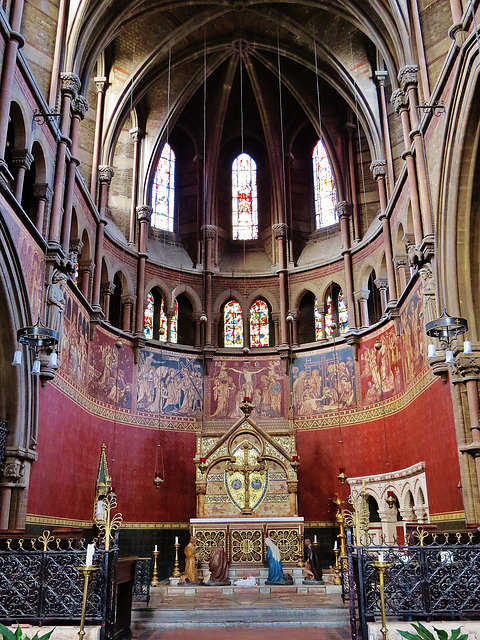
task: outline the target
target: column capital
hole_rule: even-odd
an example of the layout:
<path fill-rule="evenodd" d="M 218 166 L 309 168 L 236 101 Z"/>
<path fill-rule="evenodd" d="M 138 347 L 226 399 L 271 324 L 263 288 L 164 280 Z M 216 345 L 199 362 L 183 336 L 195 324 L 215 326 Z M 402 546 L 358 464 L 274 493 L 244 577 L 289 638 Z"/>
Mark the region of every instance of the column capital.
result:
<path fill-rule="evenodd" d="M 277 223 L 273 225 L 272 226 L 272 232 L 275 238 L 276 239 L 280 238 L 284 238 L 286 237 L 287 229 L 288 228 L 286 223 Z"/>
<path fill-rule="evenodd" d="M 374 179 L 377 180 L 381 177 L 386 177 L 386 160 L 382 159 L 378 159 L 371 162 L 370 166 L 370 170 L 372 173 Z"/>
<path fill-rule="evenodd" d="M 468 355 L 461 353 L 456 357 L 453 365 L 450 365 L 450 378 L 452 383 L 455 384 L 464 383 L 470 380 L 480 381 L 480 354 L 478 351 L 471 355 Z"/>
<path fill-rule="evenodd" d="M 52 195 L 52 191 L 47 183 L 35 183 L 33 186 L 33 198 L 40 200 L 45 200 L 46 202 L 50 202 Z"/>
<path fill-rule="evenodd" d="M 375 72 L 375 77 L 377 80 L 379 86 L 385 86 L 385 82 L 387 77 L 388 77 L 388 72 L 385 70 L 378 70 L 376 71 Z"/>
<path fill-rule="evenodd" d="M 70 253 L 75 253 L 77 255 L 82 252 L 81 251 L 83 247 L 83 242 L 79 239 L 73 239 L 75 240 L 70 240 L 69 249 Z"/>
<path fill-rule="evenodd" d="M 215 239 L 217 232 L 217 227 L 214 225 L 204 225 L 202 228 L 204 239 Z"/>
<path fill-rule="evenodd" d="M 339 201 L 335 206 L 335 208 L 338 214 L 340 219 L 344 218 L 348 218 L 351 215 L 352 211 L 352 204 L 346 201 Z"/>
<path fill-rule="evenodd" d="M 379 290 L 386 290 L 388 287 L 388 278 L 386 277 L 379 277 L 375 279 L 374 283 Z"/>
<path fill-rule="evenodd" d="M 62 95 L 69 95 L 73 99 L 78 93 L 81 87 L 81 83 L 80 79 L 76 74 L 69 72 L 63 72 L 60 74 L 61 84 L 61 91 Z"/>
<path fill-rule="evenodd" d="M 110 282 L 106 282 L 101 285 L 101 290 L 102 294 L 112 295 L 114 292 L 116 285 Z"/>
<path fill-rule="evenodd" d="M 408 266 L 408 258 L 406 254 L 396 254 L 393 258 L 393 262 L 396 269 L 405 268 Z"/>
<path fill-rule="evenodd" d="M 13 149 L 11 152 L 12 159 L 12 163 L 16 166 L 26 167 L 24 168 L 29 170 L 34 159 L 32 154 L 26 149 Z"/>
<path fill-rule="evenodd" d="M 151 217 L 153 210 L 149 205 L 144 204 L 136 207 L 136 210 L 137 218 L 140 222 L 145 221 L 149 223 L 151 219 Z"/>
<path fill-rule="evenodd" d="M 84 272 L 92 272 L 93 268 L 94 265 L 93 260 L 89 259 L 87 260 L 83 260 L 79 261 L 78 265 L 79 271 Z"/>
<path fill-rule="evenodd" d="M 121 297 L 121 303 L 124 305 L 133 305 L 135 302 L 136 297 L 129 294 L 123 294 Z"/>
<path fill-rule="evenodd" d="M 78 116 L 82 121 L 85 117 L 85 115 L 89 108 L 89 104 L 87 99 L 81 95 L 77 95 L 72 99 L 71 104 L 71 109 L 72 115 Z"/>
<path fill-rule="evenodd" d="M 129 132 L 134 142 L 137 142 L 142 139 L 144 135 L 144 131 L 138 127 L 135 127 L 131 129 L 130 128 Z"/>
<path fill-rule="evenodd" d="M 414 64 L 409 64 L 402 67 L 399 71 L 398 75 L 398 79 L 401 88 L 404 92 L 412 85 L 417 86 L 417 79 L 418 65 Z"/>
<path fill-rule="evenodd" d="M 399 114 L 403 110 L 408 109 L 408 97 L 406 93 L 401 89 L 396 89 L 392 94 L 391 98 L 391 102 L 394 106 L 396 113 Z"/>
<path fill-rule="evenodd" d="M 99 179 L 100 182 L 110 184 L 112 179 L 114 176 L 114 171 L 112 167 L 108 165 L 99 165 L 98 169 Z"/>
<path fill-rule="evenodd" d="M 96 86 L 97 90 L 97 92 L 103 92 L 107 83 L 107 78 L 102 76 L 98 76 L 94 77 L 94 82 Z"/>
<path fill-rule="evenodd" d="M 360 289 L 353 293 L 357 302 L 364 301 L 368 301 L 368 300 L 370 293 L 369 289 Z"/>

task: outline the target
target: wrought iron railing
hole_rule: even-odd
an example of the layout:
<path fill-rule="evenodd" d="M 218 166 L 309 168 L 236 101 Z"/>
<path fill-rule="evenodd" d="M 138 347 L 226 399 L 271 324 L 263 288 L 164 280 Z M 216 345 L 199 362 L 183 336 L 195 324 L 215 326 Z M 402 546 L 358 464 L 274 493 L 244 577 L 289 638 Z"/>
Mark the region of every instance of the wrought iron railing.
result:
<path fill-rule="evenodd" d="M 35 625 L 66 623 L 74 624 L 80 620 L 82 604 L 84 577 L 76 568 L 85 563 L 86 549 L 81 539 L 76 548 L 74 539 L 66 540 L 56 539 L 46 531 L 42 537 L 31 540 L 26 544 L 24 540 L 12 541 L 7 539 L 4 549 L 0 550 L 0 621 L 4 624 L 27 622 Z M 108 551 L 100 550 L 95 552 L 94 563 L 100 569 L 93 573 L 89 582 L 86 615 L 86 623 L 101 625 L 101 640 L 112 640 L 114 631 L 115 605 L 116 565 L 118 549 Z"/>
<path fill-rule="evenodd" d="M 150 583 L 152 575 L 151 574 L 151 566 L 152 562 L 151 558 L 138 558 L 136 565 L 135 576 L 135 581 L 133 589 L 133 600 L 140 602 L 144 602 L 148 605 L 150 597 Z"/>

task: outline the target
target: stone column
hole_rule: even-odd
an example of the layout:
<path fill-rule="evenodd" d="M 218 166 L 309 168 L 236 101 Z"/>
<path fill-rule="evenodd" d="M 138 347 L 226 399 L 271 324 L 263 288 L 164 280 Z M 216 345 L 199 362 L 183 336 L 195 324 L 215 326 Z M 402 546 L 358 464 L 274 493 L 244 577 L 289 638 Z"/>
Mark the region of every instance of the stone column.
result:
<path fill-rule="evenodd" d="M 23 46 L 25 42 L 23 36 L 19 33 L 21 25 L 24 4 L 24 0 L 12 0 L 9 17 L 11 29 L 5 44 L 2 69 L 2 75 L 0 83 L 0 176 L 2 184 L 6 184 L 10 178 L 8 168 L 4 160 L 5 154 L 10 108 L 17 54 L 19 48 Z"/>
<path fill-rule="evenodd" d="M 132 325 L 132 312 L 135 299 L 134 297 L 127 294 L 124 294 L 121 298 L 121 302 L 123 307 L 122 328 L 125 333 L 131 333 Z"/>
<path fill-rule="evenodd" d="M 108 193 L 112 178 L 114 177 L 114 171 L 112 167 L 107 165 L 101 165 L 98 167 L 100 186 L 99 203 L 98 207 L 101 218 L 105 216 L 106 208 L 108 200 Z"/>
<path fill-rule="evenodd" d="M 361 238 L 360 227 L 360 221 L 358 208 L 357 189 L 355 170 L 355 163 L 353 151 L 353 134 L 356 130 L 355 124 L 347 123 L 345 127 L 347 134 L 348 159 L 350 183 L 350 191 L 353 215 L 353 228 L 354 242 L 359 242 Z"/>
<path fill-rule="evenodd" d="M 370 326 L 370 323 L 368 309 L 368 299 L 370 293 L 368 289 L 361 289 L 355 293 L 355 297 L 357 302 L 359 303 L 360 313 L 361 328 L 366 328 Z"/>
<path fill-rule="evenodd" d="M 143 337 L 144 321 L 145 282 L 145 268 L 147 255 L 148 233 L 152 212 L 152 208 L 147 205 L 139 205 L 136 210 L 139 223 L 138 254 L 137 279 L 137 302 L 136 311 L 135 334 L 139 337 Z"/>
<path fill-rule="evenodd" d="M 103 303 L 102 305 L 103 309 L 103 313 L 106 321 L 109 322 L 110 301 L 115 289 L 115 284 L 110 282 L 106 282 L 101 285 L 101 291 L 103 298 Z"/>
<path fill-rule="evenodd" d="M 402 254 L 396 254 L 393 259 L 394 265 L 397 271 L 399 280 L 399 289 L 400 295 L 404 292 L 407 284 L 407 267 L 408 265 L 407 256 Z"/>
<path fill-rule="evenodd" d="M 30 168 L 34 158 L 28 151 L 27 149 L 17 150 L 13 149 L 12 152 L 12 164 L 17 167 L 14 186 L 14 196 L 18 203 L 21 204 L 25 174 Z"/>
<path fill-rule="evenodd" d="M 63 221 L 62 230 L 61 243 L 64 253 L 68 252 L 70 237 L 74 192 L 76 168 L 80 164 L 80 160 L 76 157 L 80 122 L 83 120 L 88 109 L 88 101 L 82 95 L 77 95 L 71 102 L 71 112 L 72 116 L 71 127 L 71 155 L 67 166 L 64 205 Z"/>
<path fill-rule="evenodd" d="M 57 145 L 57 149 L 51 213 L 49 236 L 49 244 L 54 247 L 60 247 L 60 238 L 62 214 L 63 192 L 65 177 L 66 150 L 70 143 L 70 139 L 67 134 L 70 128 L 70 110 L 71 102 L 76 96 L 81 86 L 80 79 L 74 73 L 61 73 L 61 93 L 62 97 L 61 114 L 61 122 L 60 126 L 61 134 Z"/>
<path fill-rule="evenodd" d="M 279 277 L 280 301 L 280 346 L 288 344 L 288 338 L 286 317 L 288 312 L 287 307 L 287 284 L 286 247 L 287 224 L 283 223 L 277 223 L 272 226 L 272 232 L 277 246 L 278 266 L 277 273 Z"/>
<path fill-rule="evenodd" d="M 205 337 L 205 346 L 212 347 L 212 287 L 213 265 L 213 259 L 214 245 L 217 229 L 215 225 L 204 225 L 202 229 L 204 238 L 205 266 L 204 272 L 205 274 L 205 311 L 207 318 Z"/>
<path fill-rule="evenodd" d="M 349 223 L 349 218 L 351 214 L 351 204 L 343 201 L 338 203 L 336 207 L 339 215 L 341 231 L 342 243 L 343 247 L 341 252 L 343 256 L 344 260 L 347 304 L 349 330 L 356 329 L 356 320 L 354 290 L 352 265 L 350 244 Z"/>
<path fill-rule="evenodd" d="M 385 90 L 385 81 L 388 75 L 388 71 L 376 71 L 375 76 L 377 80 L 380 94 L 379 98 L 382 121 L 382 130 L 384 142 L 385 155 L 387 166 L 388 193 L 391 195 L 395 186 L 394 169 L 389 123 Z"/>
<path fill-rule="evenodd" d="M 69 244 L 68 251 L 72 265 L 76 265 L 78 262 L 78 256 L 80 255 L 83 248 L 83 242 L 79 239 L 72 239 Z"/>
<path fill-rule="evenodd" d="M 386 170 L 386 162 L 383 160 L 378 160 L 371 163 L 371 169 L 374 178 L 377 182 L 380 204 L 380 220 L 382 221 L 383 233 L 383 242 L 385 250 L 385 254 L 388 279 L 388 283 L 391 305 L 394 306 L 397 300 L 396 283 L 393 265 L 393 255 L 391 237 L 390 223 L 386 213 L 386 207 L 387 203 L 386 196 L 385 176 Z"/>
<path fill-rule="evenodd" d="M 134 146 L 133 151 L 132 185 L 131 192 L 131 209 L 130 214 L 129 237 L 128 241 L 130 245 L 135 245 L 136 214 L 138 183 L 139 164 L 140 146 L 140 142 L 144 133 L 137 127 L 130 130 L 129 132 L 132 137 Z"/>
<path fill-rule="evenodd" d="M 96 197 L 98 174 L 98 166 L 100 162 L 101 146 L 101 141 L 103 126 L 104 96 L 105 89 L 107 82 L 107 78 L 96 76 L 94 80 L 97 90 L 97 97 L 95 121 L 95 125 L 94 144 L 92 158 L 92 169 L 90 189 L 90 193 L 94 201 L 96 201 Z"/>
<path fill-rule="evenodd" d="M 95 261 L 94 274 L 92 298 L 92 307 L 96 313 L 103 314 L 100 302 L 101 281 L 103 252 L 104 234 L 105 226 L 107 225 L 107 221 L 105 218 L 101 218 L 98 222 L 97 229 L 95 249 Z"/>
<path fill-rule="evenodd" d="M 400 114 L 405 147 L 405 151 L 401 154 L 407 165 L 408 185 L 412 210 L 415 244 L 420 247 L 423 237 L 421 215 L 419 198 L 415 167 L 415 161 L 410 150 L 410 123 L 408 111 L 408 97 L 401 89 L 397 89 L 392 95 L 391 100 L 394 105 L 396 113 Z"/>
<path fill-rule="evenodd" d="M 81 289 L 82 294 L 87 301 L 90 299 L 90 288 L 91 278 L 94 267 L 92 260 L 85 260 L 79 262 L 79 271 L 81 274 L 80 291 Z"/>
<path fill-rule="evenodd" d="M 47 205 L 50 201 L 52 196 L 52 191 L 47 183 L 37 183 L 33 185 L 33 196 L 37 201 L 37 205 L 35 225 L 40 234 L 43 236 L 43 230 L 45 217 L 45 213 Z"/>
<path fill-rule="evenodd" d="M 389 283 L 387 278 L 383 277 L 378 277 L 374 282 L 375 286 L 379 289 L 380 293 L 381 307 L 382 311 L 382 315 L 385 315 L 388 304 L 388 297 L 387 292 L 389 288 Z"/>
<path fill-rule="evenodd" d="M 194 346 L 196 347 L 200 347 L 201 345 L 201 323 L 202 325 L 201 319 L 203 315 L 202 313 L 196 313 L 195 316 L 195 342 Z"/>
<path fill-rule="evenodd" d="M 296 310 L 292 310 L 288 313 L 292 318 L 292 323 L 291 321 L 292 329 L 292 345 L 296 347 L 297 346 L 299 345 L 298 340 L 298 323 L 297 325 L 298 318 L 298 314 Z"/>

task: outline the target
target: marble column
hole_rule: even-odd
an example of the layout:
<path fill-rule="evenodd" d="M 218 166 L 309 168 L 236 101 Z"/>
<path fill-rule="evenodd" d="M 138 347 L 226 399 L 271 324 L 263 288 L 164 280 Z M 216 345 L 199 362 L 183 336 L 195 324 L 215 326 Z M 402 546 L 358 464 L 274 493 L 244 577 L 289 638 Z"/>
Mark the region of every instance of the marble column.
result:
<path fill-rule="evenodd" d="M 90 298 L 90 285 L 94 268 L 94 264 L 92 260 L 88 259 L 79 261 L 79 273 L 81 274 L 80 289 L 84 298 L 88 301 Z"/>
<path fill-rule="evenodd" d="M 374 282 L 375 286 L 379 289 L 380 295 L 382 315 L 385 315 L 388 304 L 388 297 L 389 283 L 388 278 L 382 277 L 378 277 Z"/>
<path fill-rule="evenodd" d="M 94 144 L 92 158 L 92 170 L 90 188 L 90 193 L 94 202 L 96 201 L 96 197 L 98 176 L 98 167 L 100 163 L 101 147 L 101 140 L 103 129 L 104 95 L 107 82 L 107 78 L 98 76 L 94 78 L 97 91 L 97 96 L 95 120 Z"/>
<path fill-rule="evenodd" d="M 103 313 L 106 321 L 109 322 L 110 320 L 109 316 L 110 314 L 110 306 L 111 296 L 113 295 L 115 288 L 115 284 L 110 282 L 106 282 L 101 285 L 102 303 Z"/>
<path fill-rule="evenodd" d="M 96 313 L 103 314 L 102 308 L 100 304 L 101 281 L 102 271 L 102 262 L 104 247 L 103 249 L 104 239 L 104 231 L 108 221 L 104 218 L 100 218 L 97 224 L 97 228 L 95 248 L 95 260 L 92 299 L 92 308 Z"/>
<path fill-rule="evenodd" d="M 393 307 L 397 301 L 396 281 L 393 263 L 393 256 L 391 236 L 390 222 L 386 214 L 386 208 L 387 204 L 385 179 L 386 167 L 386 162 L 383 160 L 377 160 L 371 163 L 371 169 L 373 176 L 377 183 L 380 205 L 380 219 L 382 223 L 383 231 L 383 246 L 384 246 L 390 298 L 390 303 Z"/>
<path fill-rule="evenodd" d="M 361 289 L 354 293 L 357 303 L 358 301 L 360 311 L 360 315 L 361 329 L 366 328 L 370 326 L 370 322 L 368 310 L 368 299 L 370 293 L 368 289 Z"/>
<path fill-rule="evenodd" d="M 122 330 L 127 333 L 131 333 L 132 325 L 132 314 L 135 298 L 128 294 L 124 294 L 121 298 L 122 308 L 123 312 L 122 317 Z"/>
<path fill-rule="evenodd" d="M 393 156 L 392 152 L 391 143 L 390 130 L 388 116 L 387 104 L 385 90 L 385 82 L 388 75 L 388 71 L 376 71 L 375 74 L 379 89 L 379 98 L 382 121 L 382 130 L 384 145 L 387 170 L 388 194 L 391 195 L 395 185 Z"/>
<path fill-rule="evenodd" d="M 204 225 L 202 229 L 204 238 L 205 266 L 204 272 L 205 276 L 205 311 L 207 318 L 205 337 L 205 346 L 212 347 L 212 287 L 213 265 L 213 259 L 214 245 L 217 229 L 215 225 Z"/>
<path fill-rule="evenodd" d="M 348 318 L 348 324 L 349 330 L 356 329 L 356 317 L 354 291 L 353 275 L 350 244 L 349 221 L 351 213 L 351 205 L 345 201 L 337 203 L 338 216 L 339 214 L 342 242 L 342 253 L 344 260 L 345 278 Z"/>
<path fill-rule="evenodd" d="M 286 245 L 287 225 L 284 223 L 277 223 L 272 226 L 272 232 L 277 246 L 278 266 L 277 273 L 279 277 L 280 307 L 280 346 L 288 344 L 288 337 L 286 316 L 288 312 L 287 297 L 287 286 Z"/>
<path fill-rule="evenodd" d="M 408 281 L 410 280 L 410 277 L 407 278 L 407 272 L 408 262 L 407 255 L 396 254 L 393 259 L 394 265 L 398 273 L 399 287 L 398 291 L 400 295 L 404 292 Z"/>
<path fill-rule="evenodd" d="M 133 148 L 132 176 L 131 199 L 130 224 L 129 225 L 129 237 L 128 241 L 130 245 L 135 245 L 136 210 L 138 193 L 139 158 L 140 156 L 140 143 L 144 133 L 137 127 L 129 130 L 129 132 L 132 138 L 134 147 Z"/>
<path fill-rule="evenodd" d="M 353 134 L 356 130 L 354 123 L 347 123 L 345 127 L 347 135 L 348 162 L 349 170 L 350 191 L 353 217 L 353 228 L 354 242 L 359 242 L 361 238 L 359 212 L 358 207 L 357 188 L 355 172 L 355 162 L 353 150 Z"/>
<path fill-rule="evenodd" d="M 14 185 L 14 196 L 18 203 L 21 204 L 23 191 L 24 180 L 26 171 L 29 170 L 34 159 L 31 153 L 26 149 L 19 150 L 15 149 L 12 152 L 12 164 L 17 168 Z"/>
<path fill-rule="evenodd" d="M 43 236 L 43 230 L 47 205 L 51 201 L 52 191 L 47 183 L 37 183 L 33 185 L 33 196 L 37 203 L 35 225 L 40 234 Z"/>
<path fill-rule="evenodd" d="M 135 335 L 142 338 L 144 334 L 144 314 L 145 292 L 145 268 L 147 255 L 148 239 L 148 234 L 152 211 L 151 207 L 147 205 L 139 205 L 136 211 L 139 224 L 138 253 L 137 280 L 137 299 L 135 329 Z"/>

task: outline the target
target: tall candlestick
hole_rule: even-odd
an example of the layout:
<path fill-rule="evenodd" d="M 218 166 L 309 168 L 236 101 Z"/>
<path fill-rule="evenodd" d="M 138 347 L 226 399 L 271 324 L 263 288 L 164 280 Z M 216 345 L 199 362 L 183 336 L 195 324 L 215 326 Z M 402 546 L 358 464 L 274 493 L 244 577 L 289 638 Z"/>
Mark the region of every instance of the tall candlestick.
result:
<path fill-rule="evenodd" d="M 158 545 L 155 545 L 154 552 L 157 552 L 158 550 Z"/>
<path fill-rule="evenodd" d="M 338 546 L 337 541 L 334 542 L 334 547 L 333 549 L 334 551 L 337 550 Z"/>
<path fill-rule="evenodd" d="M 175 544 L 179 544 L 177 535 L 175 538 Z"/>
<path fill-rule="evenodd" d="M 314 539 L 313 541 L 315 545 L 317 542 L 317 535 L 314 535 Z"/>
<path fill-rule="evenodd" d="M 95 548 L 94 544 L 88 544 L 87 547 L 86 562 L 86 566 L 93 566 L 94 549 Z"/>

